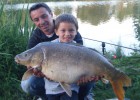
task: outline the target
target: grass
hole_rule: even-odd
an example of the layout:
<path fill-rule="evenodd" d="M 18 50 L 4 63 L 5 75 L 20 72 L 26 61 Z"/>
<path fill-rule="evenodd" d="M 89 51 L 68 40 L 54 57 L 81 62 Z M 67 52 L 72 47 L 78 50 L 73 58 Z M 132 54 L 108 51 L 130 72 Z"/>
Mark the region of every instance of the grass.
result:
<path fill-rule="evenodd" d="M 0 100 L 20 100 L 19 98 L 21 97 L 21 100 L 26 100 L 24 99 L 26 96 L 25 92 L 24 94 L 20 87 L 20 82 L 22 75 L 25 70 L 24 66 L 23 68 L 14 63 L 14 56 L 18 53 L 25 50 L 28 41 L 29 35 L 28 29 L 30 28 L 29 25 L 28 21 L 27 12 L 25 11 L 19 10 L 21 11 L 14 11 L 6 12 L 3 10 L 4 6 L 4 5 L 2 2 L 0 5 L 1 6 L 0 11 L 0 24 L 1 22 L 0 29 L 0 62 L 1 60 L 0 67 L 0 83 L 1 81 L 0 88 Z M 24 32 L 23 30 L 24 28 Z"/>
<path fill-rule="evenodd" d="M 1 3 L 0 6 L 0 32 L 0 62 L 1 60 L 0 67 L 0 83 L 1 81 L 0 88 L 0 100 L 33 100 L 33 99 L 30 95 L 26 94 L 21 90 L 20 83 L 21 78 L 26 69 L 22 66 L 17 65 L 14 60 L 14 56 L 19 53 L 25 50 L 26 50 L 26 48 L 30 33 L 32 31 L 31 29 L 33 26 L 30 22 L 27 11 L 23 10 L 5 12 L 3 9 L 5 3 Z M 119 59 L 112 60 L 112 63 L 118 68 L 124 71 L 132 80 L 132 86 L 126 89 L 126 97 L 131 99 L 132 100 L 139 100 L 140 98 L 139 92 L 140 88 L 140 62 L 139 64 L 140 58 L 140 54 L 136 53 L 135 53 L 130 57 L 123 57 Z M 95 96 L 94 95 L 95 100 L 104 100 L 110 98 L 114 98 L 115 96 L 111 87 L 110 84 L 106 85 L 99 81 L 98 81 L 95 88 L 93 92 L 94 92 Z"/>

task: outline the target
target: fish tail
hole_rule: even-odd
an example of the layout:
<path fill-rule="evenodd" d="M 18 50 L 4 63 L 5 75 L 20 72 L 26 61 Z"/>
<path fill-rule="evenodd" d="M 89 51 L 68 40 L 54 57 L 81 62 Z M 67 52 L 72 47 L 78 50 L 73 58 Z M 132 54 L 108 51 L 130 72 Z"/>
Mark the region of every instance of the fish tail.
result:
<path fill-rule="evenodd" d="M 111 84 L 113 88 L 114 92 L 116 95 L 118 99 L 119 100 L 124 100 L 125 94 L 125 90 L 124 92 L 123 86 L 131 86 L 131 80 L 128 76 L 123 73 L 121 73 L 119 78 L 116 80 L 114 80 L 110 81 Z"/>

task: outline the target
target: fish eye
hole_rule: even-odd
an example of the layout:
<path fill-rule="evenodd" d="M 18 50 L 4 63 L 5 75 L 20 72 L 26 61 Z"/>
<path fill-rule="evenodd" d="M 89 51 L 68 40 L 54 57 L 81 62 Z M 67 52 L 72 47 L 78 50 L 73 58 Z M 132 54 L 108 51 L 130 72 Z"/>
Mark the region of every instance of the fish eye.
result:
<path fill-rule="evenodd" d="M 27 57 L 28 55 L 28 53 L 26 53 L 25 52 L 24 57 Z"/>

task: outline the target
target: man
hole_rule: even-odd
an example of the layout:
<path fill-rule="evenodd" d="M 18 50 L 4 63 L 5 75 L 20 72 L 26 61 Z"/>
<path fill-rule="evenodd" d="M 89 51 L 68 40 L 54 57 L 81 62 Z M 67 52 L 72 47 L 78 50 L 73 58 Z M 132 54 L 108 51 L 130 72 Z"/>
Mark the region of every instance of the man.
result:
<path fill-rule="evenodd" d="M 32 48 L 33 47 L 37 44 L 41 42 L 50 41 L 54 40 L 55 39 L 59 37 L 54 33 L 54 24 L 53 15 L 51 10 L 46 4 L 42 3 L 39 3 L 34 5 L 30 8 L 29 12 L 31 20 L 33 21 L 37 28 L 33 31 L 35 32 L 33 32 L 28 44 L 28 48 Z M 83 44 L 83 42 L 80 34 L 78 33 L 75 38 L 74 40 L 78 43 Z"/>
<path fill-rule="evenodd" d="M 33 32 L 29 40 L 28 45 L 28 49 L 32 48 L 33 47 L 38 44 L 38 43 L 47 41 L 51 41 L 59 37 L 54 33 L 54 24 L 53 15 L 51 9 L 44 3 L 38 3 L 34 5 L 29 9 L 29 11 L 30 17 L 33 22 L 36 26 L 36 28 Z M 42 75 L 42 73 L 35 70 L 33 70 L 35 75 L 31 76 L 28 80 L 24 81 L 21 82 L 21 86 L 24 91 L 35 96 L 39 96 L 40 97 L 44 100 L 46 100 L 46 97 L 44 85 L 45 85 L 44 80 L 44 75 Z M 94 84 L 92 83 L 94 82 L 89 82 L 89 85 L 88 83 L 80 86 L 79 97 L 80 99 L 78 100 L 84 100 L 84 98 L 89 92 L 89 91 Z M 84 83 L 91 80 L 98 80 L 98 77 L 94 77 L 89 79 L 87 78 L 83 78 L 78 82 L 79 84 Z M 83 44 L 83 42 L 80 34 L 78 32 L 74 39 L 74 41 L 75 41 L 80 44 Z M 27 66 L 27 68 L 30 68 L 30 66 Z"/>

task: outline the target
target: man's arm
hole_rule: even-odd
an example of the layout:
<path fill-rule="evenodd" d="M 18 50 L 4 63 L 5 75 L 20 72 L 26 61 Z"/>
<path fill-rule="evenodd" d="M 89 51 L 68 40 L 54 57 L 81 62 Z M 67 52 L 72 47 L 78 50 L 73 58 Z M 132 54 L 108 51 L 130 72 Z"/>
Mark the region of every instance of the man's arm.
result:
<path fill-rule="evenodd" d="M 74 39 L 74 41 L 75 41 L 80 44 L 83 45 L 83 41 L 81 36 L 79 32 L 77 32 L 77 34 Z"/>
<path fill-rule="evenodd" d="M 29 49 L 37 45 L 39 42 L 37 35 L 33 32 L 31 35 L 31 36 L 28 42 L 27 48 Z"/>

